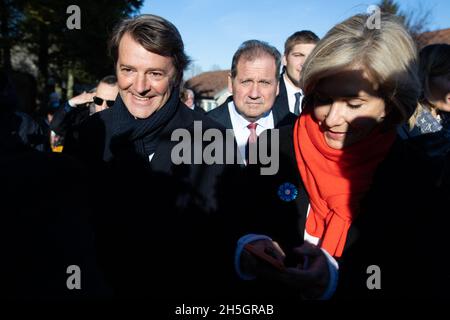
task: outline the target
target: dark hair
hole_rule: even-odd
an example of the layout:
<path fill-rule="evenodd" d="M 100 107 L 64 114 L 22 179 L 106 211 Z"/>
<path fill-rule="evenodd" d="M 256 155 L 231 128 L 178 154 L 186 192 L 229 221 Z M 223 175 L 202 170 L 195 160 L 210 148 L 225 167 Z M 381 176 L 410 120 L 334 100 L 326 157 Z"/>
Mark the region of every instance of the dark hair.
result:
<path fill-rule="evenodd" d="M 6 72 L 1 67 L 0 69 L 0 97 L 6 96 L 7 91 L 9 86 L 9 78 Z"/>
<path fill-rule="evenodd" d="M 276 75 L 277 81 L 280 70 L 281 60 L 281 55 L 279 51 L 275 47 L 270 45 L 266 42 L 257 40 L 247 40 L 240 45 L 238 49 L 235 53 L 232 60 L 231 73 L 231 77 L 235 78 L 237 74 L 237 64 L 241 58 L 248 60 L 252 60 L 263 55 L 268 55 L 274 58 L 276 67 Z"/>
<path fill-rule="evenodd" d="M 99 81 L 99 83 L 104 83 L 112 86 L 117 84 L 117 77 L 114 75 L 109 75 L 107 76 L 106 76 Z"/>
<path fill-rule="evenodd" d="M 19 102 L 18 101 L 17 93 L 14 86 L 11 78 L 8 72 L 4 69 L 0 67 L 0 112 L 6 111 L 12 111 L 16 109 Z"/>
<path fill-rule="evenodd" d="M 442 43 L 440 44 L 432 44 L 422 48 L 419 54 L 419 75 L 421 82 L 423 91 L 422 94 L 422 99 L 425 99 L 424 94 L 429 92 L 430 88 L 429 85 L 429 81 L 430 77 L 439 76 L 444 75 L 450 73 L 450 45 Z"/>
<path fill-rule="evenodd" d="M 180 91 L 180 100 L 181 98 L 182 102 L 185 102 L 189 97 L 189 92 L 193 92 L 192 93 L 194 97 L 195 100 L 195 94 L 193 90 L 189 88 L 182 88 Z"/>
<path fill-rule="evenodd" d="M 298 31 L 293 34 L 287 38 L 285 42 L 284 49 L 284 55 L 288 55 L 295 45 L 300 44 L 317 44 L 320 40 L 318 36 L 313 32 L 309 30 L 301 30 L 303 31 Z"/>
<path fill-rule="evenodd" d="M 176 70 L 176 76 L 174 85 L 178 85 L 181 81 L 183 77 L 183 72 L 191 61 L 184 51 L 184 45 L 180 34 L 176 27 L 170 22 L 163 18 L 155 15 L 145 14 L 129 19 L 122 20 L 115 28 L 109 43 L 109 52 L 115 63 L 117 63 L 118 57 L 118 50 L 120 41 L 125 34 L 129 34 L 132 38 L 150 52 L 167 57 L 171 57 L 174 66 Z"/>

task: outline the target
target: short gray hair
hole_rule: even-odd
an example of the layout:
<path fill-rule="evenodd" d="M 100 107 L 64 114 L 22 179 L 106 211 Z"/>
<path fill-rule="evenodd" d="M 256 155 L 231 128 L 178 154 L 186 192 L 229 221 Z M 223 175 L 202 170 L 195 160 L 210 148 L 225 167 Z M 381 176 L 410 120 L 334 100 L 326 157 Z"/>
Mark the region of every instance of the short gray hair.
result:
<path fill-rule="evenodd" d="M 281 62 L 281 55 L 279 51 L 275 47 L 270 45 L 266 42 L 257 40 L 247 40 L 240 45 L 238 49 L 233 56 L 231 70 L 231 77 L 235 78 L 237 74 L 237 65 L 240 59 L 251 60 L 264 55 L 268 55 L 274 58 L 276 68 L 276 72 L 275 76 L 277 80 L 279 75 Z"/>

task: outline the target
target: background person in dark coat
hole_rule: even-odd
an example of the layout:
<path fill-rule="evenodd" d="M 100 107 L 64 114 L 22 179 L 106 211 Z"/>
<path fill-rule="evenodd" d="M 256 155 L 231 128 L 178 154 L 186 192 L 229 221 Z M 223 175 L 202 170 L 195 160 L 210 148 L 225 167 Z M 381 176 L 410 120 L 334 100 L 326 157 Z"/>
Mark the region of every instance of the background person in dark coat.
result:
<path fill-rule="evenodd" d="M 62 106 L 54 114 L 49 128 L 54 132 L 54 135 L 59 139 L 58 143 L 63 145 L 66 135 L 73 134 L 74 129 L 78 126 L 90 116 L 96 112 L 99 112 L 107 108 L 112 107 L 118 94 L 117 78 L 113 74 L 102 78 L 95 88 L 88 92 L 84 92 L 71 98 Z"/>
<path fill-rule="evenodd" d="M 308 30 L 303 30 L 293 33 L 286 41 L 284 47 L 284 53 L 282 58 L 283 70 L 279 82 L 280 90 L 273 108 L 282 118 L 293 112 L 297 117 L 301 112 L 302 108 L 303 92 L 300 86 L 301 72 L 303 65 L 308 56 L 319 41 L 318 35 Z"/>
<path fill-rule="evenodd" d="M 444 187 L 450 185 L 450 44 L 433 44 L 422 48 L 419 54 L 419 75 L 422 86 L 422 90 L 416 110 L 407 123 L 398 127 L 398 134 L 400 138 L 407 139 L 409 144 L 423 153 L 425 157 L 433 161 L 428 163 L 430 171 L 429 174 L 434 177 L 435 185 Z"/>
<path fill-rule="evenodd" d="M 205 110 L 202 108 L 196 105 L 195 100 L 195 95 L 194 91 L 188 88 L 182 88 L 180 91 L 180 98 L 183 103 L 189 108 L 194 111 L 200 112 L 200 113 L 204 114 Z"/>
<path fill-rule="evenodd" d="M 84 194 L 87 190 L 87 180 L 79 163 L 63 155 L 44 152 L 40 150 L 46 137 L 42 133 L 39 126 L 27 115 L 14 111 L 15 105 L 14 93 L 5 74 L 0 73 L 0 167 L 0 209 L 1 215 L 0 238 L 0 250 L 2 254 L 0 273 L 4 275 L 0 300 L 60 300 L 106 298 L 111 296 L 111 291 L 106 285 L 96 260 L 92 226 L 89 222 L 91 210 Z M 70 289 L 67 284 L 74 271 L 67 272 L 68 268 L 74 265 L 79 267 L 79 289 Z"/>
<path fill-rule="evenodd" d="M 0 69 L 0 148 L 0 152 L 12 152 L 33 149 L 39 151 L 49 151 L 49 140 L 42 127 L 32 117 L 25 113 L 17 111 L 18 102 L 17 95 L 17 91 L 12 82 L 8 74 L 5 70 Z"/>
<path fill-rule="evenodd" d="M 399 128 L 399 135 L 404 139 L 410 139 L 422 135 L 434 133 L 443 130 L 443 136 L 447 135 L 446 139 L 450 142 L 449 134 L 444 131 L 450 132 L 450 44 L 434 44 L 424 47 L 419 54 L 419 73 L 422 86 L 422 91 L 417 108 L 413 115 L 406 124 Z M 434 150 L 425 150 L 431 153 Z M 425 136 L 423 140 L 427 140 Z M 433 135 L 428 136 L 433 137 Z"/>
<path fill-rule="evenodd" d="M 221 246 L 221 234 L 230 234 L 226 226 L 220 223 L 223 212 L 227 212 L 222 194 L 231 190 L 226 181 L 227 171 L 235 167 L 222 164 L 206 165 L 202 156 L 203 148 L 202 135 L 204 130 L 221 126 L 200 113 L 190 111 L 180 100 L 178 88 L 189 59 L 185 54 L 182 39 L 175 26 L 163 18 L 152 15 L 142 15 L 135 18 L 122 21 L 115 30 L 110 43 L 111 53 L 115 61 L 119 90 L 119 94 L 114 107 L 93 115 L 80 128 L 77 140 L 66 142 L 65 151 L 83 160 L 91 170 L 97 210 L 95 218 L 99 252 L 103 266 L 118 297 L 152 297 L 154 301 L 165 300 L 176 301 L 181 297 L 193 299 L 226 294 L 227 274 L 233 276 L 232 264 L 223 260 L 232 255 L 232 246 L 228 250 Z M 188 154 L 186 162 L 179 164 L 172 153 L 179 141 L 172 141 L 172 135 L 176 130 L 187 134 Z"/>

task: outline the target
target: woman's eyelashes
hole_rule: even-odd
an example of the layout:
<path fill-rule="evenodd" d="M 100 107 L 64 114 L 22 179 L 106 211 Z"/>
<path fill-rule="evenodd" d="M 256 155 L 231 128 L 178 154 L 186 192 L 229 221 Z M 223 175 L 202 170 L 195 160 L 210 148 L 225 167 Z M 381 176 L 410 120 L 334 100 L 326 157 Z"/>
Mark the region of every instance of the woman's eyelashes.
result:
<path fill-rule="evenodd" d="M 357 99 L 351 98 L 353 99 L 348 99 L 342 98 L 344 99 L 338 99 L 332 98 L 322 94 L 316 94 L 315 93 L 314 98 L 316 105 L 329 105 L 333 104 L 336 100 L 340 100 L 344 101 L 349 108 L 354 109 L 360 108 L 364 103 L 364 101 Z"/>

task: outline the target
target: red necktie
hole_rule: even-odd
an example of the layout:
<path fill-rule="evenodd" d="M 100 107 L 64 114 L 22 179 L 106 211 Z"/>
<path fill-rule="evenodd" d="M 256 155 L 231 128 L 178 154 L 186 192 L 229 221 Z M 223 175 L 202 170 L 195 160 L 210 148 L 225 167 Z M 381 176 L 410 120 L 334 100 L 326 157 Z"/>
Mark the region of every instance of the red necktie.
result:
<path fill-rule="evenodd" d="M 250 134 L 248 139 L 248 143 L 256 143 L 257 139 L 256 129 L 257 125 L 257 123 L 251 123 L 246 127 L 250 130 Z"/>
<path fill-rule="evenodd" d="M 253 123 L 255 122 L 251 123 L 246 127 L 250 130 L 250 134 L 247 142 L 246 149 L 246 159 L 248 165 L 249 163 L 249 156 L 250 144 L 256 144 L 257 140 L 257 136 L 256 131 L 257 123 Z"/>

